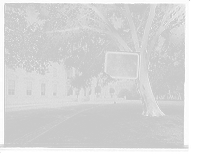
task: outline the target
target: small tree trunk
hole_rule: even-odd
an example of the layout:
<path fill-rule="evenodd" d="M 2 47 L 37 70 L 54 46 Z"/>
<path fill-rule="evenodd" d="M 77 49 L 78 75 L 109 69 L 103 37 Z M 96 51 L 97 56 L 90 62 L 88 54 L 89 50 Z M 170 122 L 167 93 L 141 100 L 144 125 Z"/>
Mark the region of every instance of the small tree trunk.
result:
<path fill-rule="evenodd" d="M 173 100 L 172 95 L 170 90 L 169 89 L 168 93 L 170 100 Z"/>
<path fill-rule="evenodd" d="M 177 94 L 179 98 L 179 100 L 183 101 L 182 100 L 182 98 L 180 92 L 177 93 Z"/>
<path fill-rule="evenodd" d="M 165 93 L 165 100 L 168 100 L 168 93 Z"/>

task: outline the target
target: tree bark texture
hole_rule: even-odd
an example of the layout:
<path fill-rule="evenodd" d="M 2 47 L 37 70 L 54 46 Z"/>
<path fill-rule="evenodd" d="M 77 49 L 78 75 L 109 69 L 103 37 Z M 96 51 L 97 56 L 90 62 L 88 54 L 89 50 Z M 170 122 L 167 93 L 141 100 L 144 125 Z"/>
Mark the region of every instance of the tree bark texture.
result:
<path fill-rule="evenodd" d="M 154 95 L 152 90 L 148 75 L 148 72 L 144 72 L 144 71 L 140 69 L 140 73 L 142 77 L 141 76 L 139 80 L 136 80 L 137 88 L 140 95 L 142 101 L 143 107 L 142 115 L 147 116 L 152 116 L 150 117 L 157 116 L 163 116 L 165 115 L 160 109 L 157 103 Z"/>
<path fill-rule="evenodd" d="M 149 79 L 148 69 L 144 54 L 145 54 L 144 50 L 142 48 L 143 51 L 140 52 L 140 59 L 139 74 L 139 78 L 140 79 L 136 80 L 137 88 L 141 98 L 143 106 L 143 110 L 142 115 L 147 116 L 152 116 L 150 117 L 157 116 L 163 116 L 165 115 L 160 109 L 156 101 L 155 97 L 153 93 Z"/>
<path fill-rule="evenodd" d="M 144 32 L 141 48 L 140 55 L 140 60 L 139 85 L 139 90 L 144 106 L 143 115 L 148 116 L 163 116 L 165 115 L 160 109 L 157 103 L 153 93 L 152 90 L 149 79 L 148 72 L 148 58 L 146 52 L 148 40 L 149 32 L 155 15 L 155 11 L 156 5 L 152 4 L 150 7 L 150 11 L 149 15 Z"/>

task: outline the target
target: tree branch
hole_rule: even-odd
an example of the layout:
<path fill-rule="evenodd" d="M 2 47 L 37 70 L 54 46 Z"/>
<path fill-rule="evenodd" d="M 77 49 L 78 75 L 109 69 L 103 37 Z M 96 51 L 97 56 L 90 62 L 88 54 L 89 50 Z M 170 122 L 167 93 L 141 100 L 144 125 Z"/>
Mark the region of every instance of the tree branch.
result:
<path fill-rule="evenodd" d="M 94 5 L 86 4 L 86 6 L 94 11 L 98 16 L 98 17 L 102 19 L 105 24 L 105 25 L 110 32 L 111 30 L 111 28 L 107 20 L 104 16 Z"/>
<path fill-rule="evenodd" d="M 101 21 L 94 18 L 92 18 L 90 17 L 89 19 L 93 20 L 102 24 L 111 32 L 112 32 L 110 29 L 110 28 L 106 23 Z"/>
<path fill-rule="evenodd" d="M 168 18 L 168 20 L 163 26 L 166 30 L 168 26 L 171 22 L 172 22 L 180 15 L 183 13 L 183 9 L 181 7 L 180 10 L 173 15 L 172 16 L 169 20 Z M 175 9 L 171 12 L 175 12 L 173 11 L 175 10 L 179 7 L 177 6 L 173 8 Z"/>
<path fill-rule="evenodd" d="M 139 24 L 138 25 L 136 29 L 137 33 L 140 28 L 144 23 L 145 14 L 147 10 L 146 8 L 145 12 L 142 13 L 142 17 Z M 147 8 L 148 8 L 148 7 L 147 6 Z"/>
<path fill-rule="evenodd" d="M 141 70 L 143 69 L 147 70 L 147 65 L 148 61 L 145 55 L 148 41 L 149 33 L 151 27 L 155 14 L 155 9 L 157 5 L 156 4 L 152 4 L 150 7 L 150 11 L 149 15 L 145 28 L 142 40 L 141 50 L 140 52 L 141 56 L 140 61 L 140 71 L 144 71 L 145 70 Z M 140 78 L 141 75 L 139 75 Z M 140 74 L 142 73 L 138 73 Z"/>
<path fill-rule="evenodd" d="M 176 5 L 176 7 L 170 10 L 169 8 L 167 11 L 166 11 L 164 16 L 163 17 L 161 25 L 158 30 L 156 34 L 151 42 L 150 47 L 148 51 L 149 55 L 148 56 L 149 59 L 151 53 L 154 51 L 156 42 L 161 34 L 162 34 L 163 30 L 164 32 L 165 30 L 173 20 L 174 20 L 184 12 L 184 9 L 181 5 L 180 8 L 179 12 L 176 12 L 175 16 L 174 16 L 170 19 L 169 20 L 166 18 L 170 17 L 171 14 L 176 10 L 177 10 L 178 7 Z M 167 20 L 167 24 L 166 22 Z"/>
<path fill-rule="evenodd" d="M 155 35 L 156 36 L 152 36 L 154 37 L 152 38 L 148 47 L 148 50 L 146 56 L 146 62 L 148 68 L 148 66 L 151 54 L 155 44 L 158 39 L 158 38 L 165 29 L 161 26 L 160 26 L 157 31 Z"/>
<path fill-rule="evenodd" d="M 119 11 L 120 13 L 126 17 L 126 12 L 120 8 L 120 7 L 115 4 L 113 6 L 115 10 Z"/>
<path fill-rule="evenodd" d="M 156 5 L 155 4 L 151 4 L 150 6 L 150 10 L 148 18 L 146 24 L 144 31 L 144 33 L 142 39 L 142 43 L 141 48 L 144 53 L 147 47 L 148 41 L 148 39 L 151 27 L 155 14 Z"/>
<path fill-rule="evenodd" d="M 131 13 L 129 8 L 127 4 L 124 5 L 125 9 L 125 12 L 126 10 L 125 14 L 129 23 L 132 37 L 135 47 L 136 51 L 139 52 L 140 50 L 138 38 L 135 26 L 132 18 L 131 17 Z"/>
<path fill-rule="evenodd" d="M 148 52 L 148 57 L 147 55 L 148 60 L 149 60 L 151 53 L 154 51 L 156 42 L 158 39 L 158 38 L 161 34 L 166 28 L 166 24 L 165 23 L 167 19 L 167 18 L 171 13 L 169 9 L 165 12 L 167 13 L 163 16 L 161 24 L 158 30 L 152 40 L 149 47 Z"/>
<path fill-rule="evenodd" d="M 104 15 L 94 6 L 90 4 L 87 4 L 85 5 L 95 11 L 96 14 L 109 26 L 113 34 L 117 40 L 124 48 L 125 50 L 126 48 L 126 51 L 132 52 L 132 51 L 128 45 L 126 43 L 117 32 L 115 28 L 113 26 L 105 17 L 106 16 L 102 16 Z"/>
<path fill-rule="evenodd" d="M 81 80 L 79 81 L 82 82 L 85 77 L 89 75 L 91 70 L 95 63 L 97 58 L 102 55 L 102 54 L 104 50 L 111 42 L 110 40 L 107 44 L 106 42 L 106 46 L 105 44 L 101 50 L 100 50 L 99 54 L 94 57 L 96 58 L 93 58 L 92 62 L 89 66 L 85 71 L 84 73 L 83 71 L 83 75 Z"/>
<path fill-rule="evenodd" d="M 39 32 L 35 32 L 23 31 L 29 34 L 31 34 L 37 36 L 41 35 L 42 34 L 46 34 L 51 33 L 62 32 L 60 33 L 65 32 L 69 32 L 78 30 L 85 29 L 92 30 L 96 32 L 103 33 L 113 36 L 114 36 L 112 33 L 112 32 L 104 30 L 97 28 L 87 26 L 83 25 L 79 27 L 75 27 L 64 29 L 55 30 L 47 31 Z"/>

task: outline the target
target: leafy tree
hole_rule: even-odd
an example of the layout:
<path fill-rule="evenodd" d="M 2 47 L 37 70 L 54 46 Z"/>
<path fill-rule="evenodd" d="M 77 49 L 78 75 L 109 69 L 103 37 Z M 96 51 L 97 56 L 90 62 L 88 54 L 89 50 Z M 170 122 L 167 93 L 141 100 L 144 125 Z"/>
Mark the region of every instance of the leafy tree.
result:
<path fill-rule="evenodd" d="M 167 76 L 167 82 L 166 82 L 172 92 L 173 93 L 178 95 L 180 100 L 182 100 L 182 95 L 180 95 L 184 93 L 184 90 L 185 76 L 184 69 L 182 67 L 179 67 L 175 68 L 170 68 L 168 73 Z"/>
<path fill-rule="evenodd" d="M 35 12 L 35 8 L 33 5 L 21 4 L 6 4 L 5 7 L 5 29 L 4 27 L 5 33 L 5 61 L 6 65 L 14 69 L 18 67 L 25 68 L 28 72 L 35 71 L 44 74 L 47 69 L 46 69 L 50 63 L 46 57 L 43 57 L 43 51 L 47 38 L 44 34 L 42 27 L 44 24 L 45 20 L 40 19 L 37 12 Z"/>
<path fill-rule="evenodd" d="M 95 93 L 97 94 L 101 93 L 101 88 L 98 84 L 95 88 Z"/>
<path fill-rule="evenodd" d="M 164 56 L 158 53 L 157 53 L 152 56 L 151 61 L 149 65 L 149 75 L 155 79 L 162 80 L 163 80 L 165 76 L 166 76 L 169 69 L 172 65 L 172 60 L 167 56 L 166 55 Z"/>
<path fill-rule="evenodd" d="M 79 77 L 74 81 L 75 85 L 86 84 L 91 77 L 96 75 L 103 71 L 104 55 L 106 51 L 116 51 L 139 52 L 140 56 L 140 66 L 138 83 L 140 92 L 147 108 L 143 115 L 160 116 L 164 115 L 157 104 L 152 90 L 151 85 L 159 81 L 158 79 L 163 78 L 163 75 L 154 75 L 159 66 L 164 70 L 159 73 L 170 72 L 170 67 L 173 71 L 173 66 L 182 65 L 178 67 L 182 70 L 184 66 L 184 51 L 182 51 L 184 44 L 184 22 L 185 12 L 184 5 L 176 4 L 177 5 L 165 4 L 158 5 L 154 4 L 133 4 L 129 5 L 117 4 L 110 5 L 102 4 L 5 4 L 5 60 L 7 65 L 14 68 L 18 67 L 22 67 L 30 71 L 45 72 L 45 69 L 51 60 L 64 63 L 68 67 L 75 67 L 79 73 Z M 81 79 L 82 83 L 77 83 L 78 80 Z"/>
<path fill-rule="evenodd" d="M 165 95 L 170 92 L 175 93 L 176 93 L 178 90 L 180 94 L 182 89 L 184 88 L 184 73 L 185 75 L 184 68 L 184 57 L 183 59 L 184 53 L 181 53 L 176 59 L 174 58 L 170 58 L 170 54 L 164 55 L 160 57 L 158 56 L 154 57 L 151 61 L 149 73 L 151 84 L 155 95 Z M 181 87 L 183 88 L 180 89 L 180 86 Z M 183 97 L 183 93 L 182 91 L 182 95 Z"/>
<path fill-rule="evenodd" d="M 115 93 L 115 89 L 111 87 L 110 89 L 110 93 Z"/>
<path fill-rule="evenodd" d="M 140 94 L 138 93 L 136 84 L 134 83 L 132 87 L 131 88 L 132 98 L 138 100 L 140 98 Z"/>
<path fill-rule="evenodd" d="M 149 66 L 149 75 L 155 79 L 163 80 L 167 74 L 169 70 L 170 67 L 183 67 L 184 65 L 184 46 L 174 44 L 172 43 L 168 43 L 170 42 L 166 40 L 164 44 L 161 49 L 162 50 L 156 51 L 155 49 L 152 53 L 152 54 Z M 184 45 L 184 41 L 183 44 Z"/>
<path fill-rule="evenodd" d="M 115 89 L 114 88 L 110 88 L 109 93 L 110 91 L 111 97 L 114 97 Z"/>
<path fill-rule="evenodd" d="M 68 96 L 73 94 L 73 90 L 71 86 L 67 93 Z"/>
<path fill-rule="evenodd" d="M 178 95 L 180 100 L 182 100 L 182 98 L 184 91 L 184 82 L 185 78 L 184 75 L 184 71 L 183 67 L 169 67 L 169 71 L 168 69 L 166 76 L 161 80 L 159 79 L 155 79 L 152 77 L 150 78 L 151 82 L 151 85 L 155 96 L 156 95 L 165 94 L 168 99 L 169 96 L 172 101 L 173 99 L 172 94 L 176 94 Z"/>
<path fill-rule="evenodd" d="M 161 80 L 159 79 L 155 79 L 151 77 L 150 79 L 152 88 L 153 90 L 153 92 L 156 97 L 156 94 L 159 98 L 160 95 L 165 95 L 167 98 L 167 100 L 169 96 L 171 100 L 173 100 L 172 93 L 170 87 L 171 86 L 167 83 L 166 82 L 166 76 L 165 78 Z"/>
<path fill-rule="evenodd" d="M 163 84 L 162 81 L 161 81 L 158 79 L 156 79 L 152 77 L 150 77 L 151 85 L 151 86 L 153 90 L 154 95 L 157 96 L 155 95 L 159 96 L 162 92 L 162 90 L 163 86 L 162 88 Z"/>
<path fill-rule="evenodd" d="M 122 89 L 121 91 L 120 89 L 119 95 L 118 93 L 117 97 L 122 98 L 126 97 L 126 99 L 132 99 L 132 95 L 131 91 L 130 91 L 127 89 Z"/>

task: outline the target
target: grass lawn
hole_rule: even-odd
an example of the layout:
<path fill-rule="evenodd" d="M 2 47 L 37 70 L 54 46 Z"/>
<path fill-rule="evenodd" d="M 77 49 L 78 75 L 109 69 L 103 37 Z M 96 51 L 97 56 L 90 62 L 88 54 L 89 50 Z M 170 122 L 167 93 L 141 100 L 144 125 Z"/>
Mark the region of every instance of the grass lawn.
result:
<path fill-rule="evenodd" d="M 26 134 L 39 128 L 40 127 L 48 124 L 62 116 L 69 115 L 74 113 L 78 110 L 80 110 L 80 107 L 74 106 L 70 106 L 68 107 L 64 107 L 49 109 L 45 108 L 41 109 L 33 109 L 9 112 L 5 112 L 5 124 L 4 137 L 5 143 L 10 143 L 14 140 Z M 85 107 L 91 107 L 91 105 L 85 105 Z"/>
<path fill-rule="evenodd" d="M 96 104 L 65 107 L 61 108 L 37 110 L 22 111 L 10 113 L 6 113 L 5 120 L 5 140 L 6 146 L 31 147 L 46 147 L 69 148 L 184 148 L 184 110 L 182 105 L 177 105 L 174 103 L 166 103 L 160 104 L 160 109 L 167 115 L 163 117 L 146 117 L 141 115 L 142 112 L 141 105 L 137 103 L 122 103 L 118 104 Z M 82 111 L 84 109 L 88 110 Z"/>

